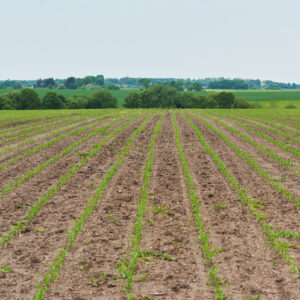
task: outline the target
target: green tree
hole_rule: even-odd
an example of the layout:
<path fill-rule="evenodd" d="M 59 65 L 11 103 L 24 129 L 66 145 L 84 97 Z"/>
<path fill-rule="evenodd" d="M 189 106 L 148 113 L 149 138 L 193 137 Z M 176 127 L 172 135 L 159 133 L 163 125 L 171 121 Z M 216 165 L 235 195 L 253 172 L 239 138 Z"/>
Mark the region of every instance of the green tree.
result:
<path fill-rule="evenodd" d="M 22 87 L 21 83 L 17 82 L 15 82 L 12 87 L 14 89 L 21 89 Z"/>
<path fill-rule="evenodd" d="M 246 99 L 240 98 L 235 98 L 234 101 L 233 108 L 250 108 L 253 106 L 245 100 Z"/>
<path fill-rule="evenodd" d="M 179 91 L 183 91 L 183 87 L 184 83 L 181 81 L 179 80 L 175 81 L 177 80 L 173 80 L 170 82 L 170 86 L 177 89 Z"/>
<path fill-rule="evenodd" d="M 100 90 L 93 93 L 88 100 L 88 103 L 87 108 L 116 108 L 117 106 L 117 99 L 112 96 L 109 91 L 104 90 Z"/>
<path fill-rule="evenodd" d="M 142 103 L 142 107 L 145 108 L 162 108 L 175 107 L 175 101 L 178 92 L 177 89 L 166 85 L 153 85 L 142 93 L 141 95 Z"/>
<path fill-rule="evenodd" d="M 50 109 L 61 109 L 63 106 L 63 102 L 62 102 L 60 97 L 54 92 L 49 92 L 43 97 L 42 102 L 43 108 Z"/>
<path fill-rule="evenodd" d="M 65 108 L 72 109 L 83 109 L 87 107 L 88 103 L 88 97 L 81 95 L 74 95 L 72 98 L 68 99 L 67 100 L 66 105 L 65 103 Z"/>
<path fill-rule="evenodd" d="M 24 88 L 26 89 L 23 89 L 20 95 L 20 104 L 19 108 L 23 110 L 39 109 L 41 106 L 41 102 L 38 95 L 35 91 L 35 90 L 28 88 Z"/>
<path fill-rule="evenodd" d="M 141 108 L 142 106 L 141 94 L 136 93 L 132 93 L 127 97 L 125 99 L 124 107 L 129 108 Z"/>
<path fill-rule="evenodd" d="M 220 108 L 231 108 L 233 106 L 235 97 L 234 96 L 232 93 L 228 92 L 222 92 L 218 94 L 215 97 L 217 103 Z"/>
<path fill-rule="evenodd" d="M 194 82 L 193 83 L 191 87 L 192 90 L 198 91 L 202 91 L 203 89 L 202 85 L 198 82 L 196 81 Z"/>
<path fill-rule="evenodd" d="M 147 78 L 142 78 L 138 80 L 139 85 L 146 89 L 150 86 L 150 80 Z"/>
<path fill-rule="evenodd" d="M 95 84 L 101 86 L 105 85 L 104 84 L 104 76 L 102 75 L 97 75 L 95 80 Z"/>

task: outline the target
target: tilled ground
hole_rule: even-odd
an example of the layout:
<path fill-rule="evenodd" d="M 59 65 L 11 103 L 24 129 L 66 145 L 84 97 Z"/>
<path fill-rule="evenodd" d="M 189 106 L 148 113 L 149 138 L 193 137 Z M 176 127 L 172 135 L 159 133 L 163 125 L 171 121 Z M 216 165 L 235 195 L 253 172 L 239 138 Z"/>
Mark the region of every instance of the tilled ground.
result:
<path fill-rule="evenodd" d="M 142 235 L 139 242 L 139 250 L 148 254 L 138 257 L 130 292 L 135 299 L 214 299 L 216 294 L 209 273 L 212 267 L 203 259 L 203 249 L 196 224 L 183 170 L 177 147 L 171 112 L 166 112 L 155 145 L 146 208 L 143 218 Z M 222 278 L 225 299 L 299 299 L 300 291 L 299 275 L 290 271 L 290 265 L 270 246 L 262 228 L 222 174 L 215 162 L 205 150 L 195 132 L 181 114 L 176 112 L 181 142 L 199 201 L 202 221 L 214 253 L 213 262 Z M 132 243 L 143 185 L 143 174 L 149 155 L 149 146 L 162 111 L 150 117 L 144 128 L 136 137 L 122 163 L 108 184 L 96 207 L 84 224 L 68 253 L 56 279 L 50 283 L 50 287 L 43 299 L 128 299 L 125 290 L 126 277 L 119 266 L 129 261 L 132 256 Z M 0 299 L 31 299 L 38 291 L 37 286 L 42 280 L 42 274 L 46 274 L 61 249 L 67 246 L 67 237 L 96 191 L 97 187 L 117 161 L 132 134 L 147 119 L 144 114 L 137 120 L 104 144 L 100 151 L 78 170 L 64 186 L 54 194 L 22 232 L 13 237 L 11 243 L 0 249 Z M 207 142 L 253 200 L 266 215 L 266 221 L 278 229 L 292 230 L 297 233 L 299 229 L 299 209 L 246 163 L 218 136 L 197 118 L 189 116 L 193 123 L 199 128 Z M 132 116 L 109 128 L 108 132 L 98 134 L 46 168 L 38 175 L 25 182 L 0 200 L 0 235 L 4 233 L 19 220 L 24 219 L 26 213 L 39 198 L 51 188 L 64 174 L 109 133 L 131 120 Z M 203 118 L 227 136 L 229 140 L 255 159 L 272 176 L 284 176 L 283 186 L 299 197 L 299 177 L 212 120 L 203 116 Z M 42 152 L 15 163 L 0 173 L 2 186 L 42 163 L 88 133 L 86 132 L 61 141 Z M 299 267 L 300 263 L 299 239 L 281 239 L 291 244 L 289 251 Z M 285 151 L 250 133 L 246 133 L 258 142 L 284 156 Z M 109 118 L 97 128 L 103 127 L 123 115 L 119 114 L 114 118 Z M 246 132 L 222 118 L 218 118 L 244 133 Z M 9 159 L 9 154 L 5 154 L 0 160 Z M 86 120 L 93 120 L 89 114 Z"/>

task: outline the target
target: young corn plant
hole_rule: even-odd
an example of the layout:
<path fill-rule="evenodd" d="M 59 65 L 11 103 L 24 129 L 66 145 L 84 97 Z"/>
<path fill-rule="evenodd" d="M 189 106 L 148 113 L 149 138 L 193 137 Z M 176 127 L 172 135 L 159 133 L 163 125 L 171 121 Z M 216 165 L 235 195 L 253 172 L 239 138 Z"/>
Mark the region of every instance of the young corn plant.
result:
<path fill-rule="evenodd" d="M 194 116 L 207 126 L 210 129 L 216 133 L 229 147 L 235 151 L 235 153 L 247 163 L 248 163 L 253 170 L 257 172 L 265 178 L 267 182 L 274 186 L 277 191 L 286 197 L 289 201 L 294 202 L 295 207 L 299 209 L 300 207 L 300 199 L 295 197 L 295 195 L 291 192 L 286 189 L 281 185 L 278 182 L 278 180 L 270 177 L 268 172 L 263 169 L 260 165 L 245 152 L 242 150 L 228 139 L 227 136 L 218 130 L 208 122 L 202 118 L 197 115 L 191 114 Z"/>
<path fill-rule="evenodd" d="M 26 157 L 30 156 L 42 151 L 44 149 L 48 148 L 62 140 L 66 139 L 71 136 L 77 135 L 90 130 L 100 125 L 106 121 L 113 117 L 114 118 L 118 116 L 119 115 L 113 115 L 111 116 L 107 116 L 105 119 L 101 118 L 99 119 L 86 122 L 83 124 L 79 124 L 82 125 L 89 125 L 88 126 L 80 128 L 79 128 L 68 133 L 60 135 L 42 144 L 29 149 L 18 154 L 13 156 L 9 161 L 2 165 L 0 165 L 0 172 L 7 167 L 13 164 L 18 161 L 22 160 Z M 69 130 L 78 127 L 78 123 L 67 128 L 58 131 L 60 131 Z M 87 124 L 93 123 L 95 124 L 90 125 Z"/>
<path fill-rule="evenodd" d="M 134 234 L 131 242 L 132 246 L 132 250 L 130 252 L 130 258 L 126 264 L 122 264 L 122 269 L 119 263 L 119 268 L 122 272 L 126 278 L 125 291 L 129 299 L 133 299 L 131 292 L 132 283 L 138 263 L 138 259 L 141 255 L 141 251 L 139 247 L 139 242 L 141 238 L 143 229 L 143 225 L 144 215 L 146 211 L 147 207 L 148 199 L 148 187 L 150 182 L 154 153 L 154 146 L 160 130 L 162 121 L 166 113 L 163 113 L 160 118 L 156 126 L 151 140 L 148 158 L 144 168 L 143 179 L 143 184 L 141 192 L 141 197 L 139 202 L 137 219 L 133 227 L 134 229 Z"/>
<path fill-rule="evenodd" d="M 211 119 L 218 124 L 237 135 L 238 136 L 253 146 L 260 151 L 266 154 L 280 164 L 293 172 L 297 175 L 300 175 L 300 170 L 292 166 L 292 164 L 291 160 L 288 160 L 282 157 L 268 149 L 257 143 L 247 135 L 241 133 L 241 132 L 217 119 L 209 116 L 205 116 L 210 119 Z"/>
<path fill-rule="evenodd" d="M 66 174 L 60 177 L 58 182 L 51 187 L 48 192 L 44 194 L 41 198 L 39 198 L 26 214 L 25 217 L 17 221 L 8 231 L 1 235 L 0 241 L 2 248 L 9 243 L 13 237 L 25 230 L 29 223 L 31 223 L 44 205 L 46 205 L 49 200 L 71 179 L 73 175 L 79 171 L 79 169 L 89 161 L 91 157 L 95 156 L 100 150 L 106 142 L 107 142 L 119 133 L 126 129 L 129 125 L 135 122 L 141 116 L 137 116 L 120 127 L 107 136 L 98 144 L 94 145 L 93 149 L 89 152 L 87 156 L 83 157 L 78 164 L 68 169 Z"/>
<path fill-rule="evenodd" d="M 48 167 L 56 161 L 62 158 L 76 148 L 82 143 L 87 141 L 93 137 L 103 132 L 111 127 L 116 124 L 127 118 L 127 115 L 99 129 L 95 129 L 87 135 L 83 137 L 76 141 L 66 148 L 61 152 L 54 155 L 40 165 L 30 170 L 19 178 L 14 180 L 10 182 L 1 189 L 1 198 L 2 198 L 30 179 L 34 176 L 38 175 L 41 171 Z M 95 127 L 104 122 L 104 121 L 99 122 L 101 123 L 93 125 L 91 128 Z"/>
<path fill-rule="evenodd" d="M 233 188 L 237 193 L 238 198 L 249 208 L 252 214 L 256 219 L 262 230 L 266 234 L 269 243 L 278 254 L 282 256 L 283 259 L 290 264 L 291 270 L 293 272 L 297 272 L 300 276 L 300 266 L 297 265 L 295 260 L 289 255 L 289 246 L 285 243 L 277 239 L 280 234 L 291 234 L 293 238 L 295 236 L 299 237 L 299 233 L 288 232 L 284 231 L 274 231 L 272 225 L 265 222 L 266 215 L 258 210 L 253 200 L 252 202 L 249 197 L 244 188 L 240 185 L 236 179 L 226 167 L 223 162 L 206 141 L 198 127 L 189 119 L 186 115 L 182 114 L 189 124 L 195 131 L 201 143 L 206 151 L 215 162 L 222 173 L 228 182 Z"/>
<path fill-rule="evenodd" d="M 125 158 L 129 151 L 131 146 L 139 133 L 140 133 L 152 117 L 152 115 L 149 115 L 139 128 L 136 129 L 130 137 L 126 145 L 123 149 L 117 161 L 107 172 L 104 178 L 100 182 L 97 188 L 94 196 L 90 198 L 85 210 L 81 213 L 79 218 L 73 228 L 71 228 L 70 233 L 67 238 L 67 246 L 59 251 L 54 262 L 48 265 L 49 269 L 50 269 L 48 273 L 43 276 L 43 280 L 38 285 L 38 290 L 33 299 L 36 300 L 42 300 L 47 290 L 49 290 L 52 282 L 55 281 L 63 264 L 67 254 L 72 247 L 75 241 L 78 234 L 83 227 L 86 221 L 93 211 L 95 207 L 100 200 L 105 190 L 112 178 L 123 163 Z"/>
<path fill-rule="evenodd" d="M 193 214 L 194 220 L 196 225 L 199 232 L 198 238 L 201 244 L 201 249 L 204 259 L 206 263 L 209 268 L 209 277 L 212 282 L 213 286 L 215 290 L 215 299 L 221 300 L 225 299 L 224 290 L 224 285 L 223 281 L 221 277 L 218 273 L 218 269 L 213 262 L 213 257 L 215 253 L 212 246 L 209 241 L 208 234 L 205 230 L 201 215 L 201 209 L 199 201 L 199 198 L 196 193 L 196 190 L 191 172 L 190 172 L 188 164 L 183 149 L 180 138 L 180 134 L 176 119 L 174 111 L 172 115 L 173 124 L 175 132 L 175 137 L 180 159 L 183 172 L 185 177 L 185 181 L 188 191 L 188 196 L 191 203 Z"/>

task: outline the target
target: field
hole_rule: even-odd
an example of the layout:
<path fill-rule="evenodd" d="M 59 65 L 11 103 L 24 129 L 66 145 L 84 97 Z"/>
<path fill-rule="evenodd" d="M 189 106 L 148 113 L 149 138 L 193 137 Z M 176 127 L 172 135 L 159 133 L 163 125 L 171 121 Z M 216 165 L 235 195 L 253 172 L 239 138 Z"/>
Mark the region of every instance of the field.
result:
<path fill-rule="evenodd" d="M 300 291 L 300 177 L 300 111 L 295 110 L 117 110 L 4 111 L 0 111 L 0 245 L 0 299 L 235 299 L 299 299 Z"/>
<path fill-rule="evenodd" d="M 260 104 L 264 108 L 284 108 L 288 105 L 291 104 L 300 109 L 300 90 L 227 90 L 228 92 L 232 92 L 236 97 L 240 97 L 245 99 L 252 103 L 256 103 Z M 35 89 L 41 99 L 48 91 L 53 91 L 66 97 L 71 97 L 74 95 L 83 95 L 90 96 L 95 90 L 77 89 L 70 89 L 54 90 L 43 88 Z M 124 102 L 125 98 L 132 92 L 142 92 L 138 89 L 120 89 L 122 90 L 110 91 L 112 95 L 118 99 L 118 107 L 122 109 Z M 207 90 L 199 94 L 205 95 L 215 92 L 219 92 L 222 90 Z M 12 91 L 11 89 L 0 89 L 0 95 L 5 92 Z M 196 95 L 200 92 L 194 92 Z"/>

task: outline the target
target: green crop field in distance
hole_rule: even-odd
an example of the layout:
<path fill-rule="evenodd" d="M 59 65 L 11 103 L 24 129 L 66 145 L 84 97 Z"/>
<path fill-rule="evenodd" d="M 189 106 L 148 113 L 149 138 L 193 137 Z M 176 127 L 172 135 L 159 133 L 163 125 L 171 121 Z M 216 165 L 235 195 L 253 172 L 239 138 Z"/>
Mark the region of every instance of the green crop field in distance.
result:
<path fill-rule="evenodd" d="M 264 108 L 285 108 L 286 106 L 291 104 L 297 106 L 295 107 L 300 108 L 300 90 L 224 90 L 228 92 L 231 92 L 237 97 L 243 98 L 250 102 L 257 102 Z M 55 89 L 39 88 L 35 90 L 41 99 L 48 91 L 53 91 L 68 98 L 74 95 L 82 95 L 89 96 L 96 90 L 80 89 Z M 118 107 L 122 108 L 126 97 L 133 92 L 141 92 L 141 89 L 122 89 L 118 90 L 108 90 L 112 95 L 118 99 Z M 210 93 L 217 93 L 223 90 L 206 90 L 201 92 L 192 92 L 198 94 L 207 95 Z M 0 95 L 10 91 L 15 91 L 12 89 L 0 89 Z M 276 102 L 275 104 L 271 102 Z"/>

